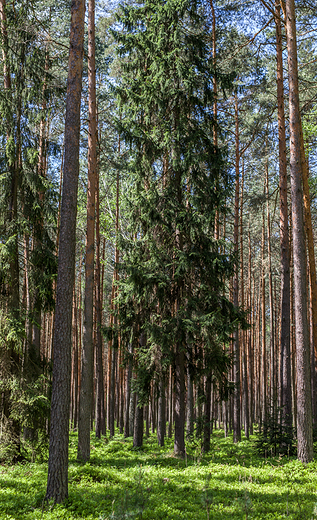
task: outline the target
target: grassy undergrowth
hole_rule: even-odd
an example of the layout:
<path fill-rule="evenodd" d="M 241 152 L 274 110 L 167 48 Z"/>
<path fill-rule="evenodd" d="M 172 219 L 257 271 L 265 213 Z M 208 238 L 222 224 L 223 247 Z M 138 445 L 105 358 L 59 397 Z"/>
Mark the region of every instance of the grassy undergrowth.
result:
<path fill-rule="evenodd" d="M 144 450 L 132 450 L 132 440 L 118 435 L 109 443 L 107 439 L 97 440 L 92 435 L 92 453 L 90 463 L 84 465 L 76 462 L 77 437 L 73 432 L 70 439 L 69 498 L 65 504 L 53 507 L 43 503 L 46 488 L 47 464 L 28 463 L 11 466 L 0 466 L 0 519 L 7 520 L 80 520 L 122 520 L 126 519 L 159 520 L 265 520 L 273 519 L 306 520 L 317 519 L 317 461 L 304 466 L 293 458 L 270 458 L 265 460 L 257 456 L 250 442 L 245 440 L 234 446 L 231 437 L 225 439 L 222 431 L 216 431 L 212 437 L 210 454 L 201 457 L 199 447 L 187 446 L 187 458 L 183 461 L 172 456 L 173 443 L 168 439 L 165 448 L 158 447 L 154 436 L 145 441 Z"/>

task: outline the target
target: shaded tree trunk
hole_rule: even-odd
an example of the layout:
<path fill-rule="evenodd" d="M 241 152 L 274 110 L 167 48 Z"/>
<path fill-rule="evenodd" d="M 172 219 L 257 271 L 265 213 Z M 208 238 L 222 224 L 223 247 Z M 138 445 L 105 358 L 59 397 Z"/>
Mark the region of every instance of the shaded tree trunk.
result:
<path fill-rule="evenodd" d="M 205 454 L 210 451 L 211 421 L 211 390 L 212 384 L 211 373 L 209 373 L 206 378 L 205 387 L 205 401 L 204 422 L 204 426 L 203 439 L 202 450 Z"/>
<path fill-rule="evenodd" d="M 63 187 L 61 210 L 58 271 L 54 336 L 54 354 L 51 411 L 51 424 L 46 499 L 61 503 L 68 495 L 68 454 L 71 362 L 72 303 L 75 267 L 76 220 L 79 165 L 80 107 L 81 101 L 83 58 L 84 24 L 85 5 L 83 0 L 74 0 L 72 4 L 69 59 L 66 101 L 65 148 Z"/>
<path fill-rule="evenodd" d="M 185 383 L 185 354 L 181 345 L 177 343 L 175 357 L 175 378 L 174 382 L 175 388 L 175 413 L 174 417 L 175 423 L 174 450 L 174 455 L 183 457 L 185 454 Z"/>
<path fill-rule="evenodd" d="M 235 385 L 233 399 L 233 438 L 234 442 L 239 442 L 241 438 L 240 409 L 240 350 L 238 329 L 236 328 L 233 334 L 233 354 L 234 358 L 233 363 L 233 380 Z M 235 206 L 234 229 L 234 249 L 236 254 L 238 254 L 239 226 L 239 177 L 240 173 L 239 168 L 240 157 L 239 146 L 239 133 L 238 110 L 238 99 L 236 94 L 235 96 Z M 237 308 L 239 304 L 238 293 L 238 267 L 236 264 L 233 283 L 233 303 Z"/>
<path fill-rule="evenodd" d="M 189 368 L 188 366 L 187 368 L 187 406 L 186 429 L 186 435 L 187 439 L 191 439 L 193 437 L 194 429 L 194 413 L 193 390 L 193 383 L 190 375 Z"/>
<path fill-rule="evenodd" d="M 157 432 L 158 442 L 158 446 L 164 446 L 165 435 L 166 425 L 166 415 L 165 417 L 166 404 L 165 391 L 164 376 L 162 375 L 160 376 L 159 387 L 158 410 Z"/>
<path fill-rule="evenodd" d="M 96 437 L 100 439 L 101 435 L 106 435 L 105 411 L 104 394 L 104 382 L 103 359 L 103 345 L 101 329 L 102 325 L 102 300 L 101 277 L 100 248 L 100 221 L 99 216 L 100 212 L 99 189 L 99 172 L 97 169 L 96 209 L 96 258 L 95 281 L 96 292 L 95 303 L 96 322 L 97 326 L 96 335 L 96 404 L 96 416 L 95 425 Z"/>
<path fill-rule="evenodd" d="M 138 398 L 137 396 L 137 400 L 135 412 L 134 428 L 133 439 L 133 446 L 134 448 L 138 447 L 142 447 L 143 443 L 143 439 L 144 425 L 143 417 L 144 407 L 138 405 Z"/>
<path fill-rule="evenodd" d="M 129 424 L 130 422 L 129 418 L 130 412 L 131 389 L 132 373 L 132 344 L 130 344 L 129 347 L 129 358 L 128 367 L 126 373 L 126 381 L 125 398 L 126 404 L 125 408 L 124 427 L 124 438 L 129 437 L 132 432 L 130 432 Z"/>
<path fill-rule="evenodd" d="M 285 126 L 284 99 L 283 74 L 282 35 L 280 17 L 281 12 L 278 4 L 276 4 L 275 11 L 277 63 L 277 90 L 278 112 L 279 150 L 279 178 L 280 200 L 280 237 L 281 259 L 281 291 L 280 308 L 281 316 L 280 339 L 280 402 L 283 426 L 292 425 L 292 404 L 291 381 L 290 331 L 290 316 L 291 312 L 290 303 L 290 256 L 289 237 L 288 214 L 287 187 L 286 137 Z"/>
<path fill-rule="evenodd" d="M 262 350 L 262 405 L 262 420 L 265 424 L 267 417 L 267 367 L 266 344 L 266 304 L 265 275 L 266 275 L 264 266 L 265 236 L 265 221 L 264 206 L 263 208 L 263 216 L 262 233 L 261 250 L 262 257 L 261 280 L 261 328 Z"/>
<path fill-rule="evenodd" d="M 95 0 L 89 0 L 88 11 L 88 81 L 89 103 L 88 154 L 88 177 L 87 200 L 87 223 L 86 246 L 85 277 L 84 325 L 83 332 L 83 342 L 81 364 L 81 384 L 79 402 L 78 435 L 78 448 L 77 459 L 85 462 L 89 460 L 90 456 L 90 426 L 93 395 L 93 364 L 94 352 L 93 331 L 94 287 L 95 217 L 96 182 L 97 158 L 96 152 L 97 136 L 96 113 L 96 88 L 95 65 Z"/>

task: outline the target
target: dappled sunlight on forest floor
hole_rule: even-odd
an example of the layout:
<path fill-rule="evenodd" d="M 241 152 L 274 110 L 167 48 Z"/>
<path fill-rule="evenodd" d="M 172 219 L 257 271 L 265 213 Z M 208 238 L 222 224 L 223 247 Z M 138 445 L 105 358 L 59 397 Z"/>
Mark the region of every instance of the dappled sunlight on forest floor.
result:
<path fill-rule="evenodd" d="M 317 482 L 316 461 L 304 466 L 292 457 L 259 458 L 253 445 L 255 438 L 234 445 L 231 437 L 225 439 L 222 431 L 217 430 L 212 436 L 211 449 L 209 455 L 202 455 L 199 442 L 188 443 L 185 461 L 174 457 L 172 440 L 168 439 L 165 448 L 158 447 L 154 435 L 145 441 L 144 448 L 136 450 L 132 449 L 132 439 L 117 435 L 110 441 L 104 438 L 98 441 L 92 433 L 91 441 L 92 446 L 90 463 L 81 464 L 76 461 L 77 445 L 77 434 L 72 432 L 70 440 L 69 497 L 65 504 L 53 507 L 43 503 L 46 487 L 47 463 L 27 463 L 0 467 L 0 518 L 4 520 L 76 519 L 103 520 L 113 519 L 172 520 L 206 520 L 253 519 L 262 520 L 273 519 L 310 520 L 317 517 L 317 508 L 315 513 Z"/>

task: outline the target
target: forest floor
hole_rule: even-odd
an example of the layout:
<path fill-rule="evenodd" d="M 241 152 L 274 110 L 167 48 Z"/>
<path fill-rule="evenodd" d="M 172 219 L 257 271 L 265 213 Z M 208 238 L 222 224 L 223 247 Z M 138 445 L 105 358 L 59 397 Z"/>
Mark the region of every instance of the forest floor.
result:
<path fill-rule="evenodd" d="M 307 465 L 300 464 L 295 458 L 279 457 L 263 459 L 256 454 L 252 441 L 244 440 L 234 446 L 232 437 L 224 438 L 223 432 L 219 430 L 212 435 L 210 454 L 202 456 L 198 445 L 192 444 L 187 447 L 188 455 L 184 461 L 174 458 L 172 441 L 168 439 L 164 448 L 158 448 L 155 436 L 145 439 L 143 450 L 132 450 L 132 438 L 126 439 L 117 434 L 110 442 L 105 438 L 98 440 L 92 435 L 91 460 L 89 464 L 76 463 L 77 436 L 73 432 L 70 439 L 69 498 L 63 505 L 54 506 L 42 503 L 46 488 L 47 472 L 47 463 L 24 463 L 11 466 L 5 465 L 0 466 L 0 520 L 81 520 L 122 520 L 126 519 L 159 520 L 266 520 L 271 519 L 310 520 L 317 519 L 317 460 Z"/>

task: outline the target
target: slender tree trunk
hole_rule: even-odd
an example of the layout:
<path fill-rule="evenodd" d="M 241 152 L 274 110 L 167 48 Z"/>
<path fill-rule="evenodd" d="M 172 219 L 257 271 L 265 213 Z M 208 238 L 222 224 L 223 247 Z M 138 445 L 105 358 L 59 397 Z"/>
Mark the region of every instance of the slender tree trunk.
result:
<path fill-rule="evenodd" d="M 93 351 L 94 347 L 93 336 L 94 280 L 95 222 L 96 178 L 97 164 L 97 151 L 96 96 L 95 55 L 95 0 L 89 0 L 88 9 L 88 81 L 89 103 L 88 154 L 88 177 L 87 200 L 87 223 L 86 246 L 85 277 L 84 329 L 83 330 L 83 343 L 81 363 L 81 383 L 79 403 L 78 438 L 78 448 L 77 459 L 85 462 L 89 460 L 90 456 L 90 435 L 91 407 L 93 396 Z"/>
<path fill-rule="evenodd" d="M 131 392 L 130 395 L 129 414 L 129 434 L 130 436 L 134 436 L 134 430 L 135 410 L 136 396 L 135 392 Z"/>
<path fill-rule="evenodd" d="M 212 382 L 211 373 L 209 373 L 206 378 L 205 389 L 205 396 L 204 429 L 202 450 L 205 454 L 210 451 L 210 447 L 211 425 L 210 427 L 211 419 L 211 398 Z"/>
<path fill-rule="evenodd" d="M 169 382 L 169 404 L 168 425 L 168 438 L 172 438 L 172 433 L 174 418 L 174 409 L 173 388 L 173 378 L 172 367 L 170 367 Z"/>
<path fill-rule="evenodd" d="M 117 349 L 113 346 L 111 350 L 111 357 L 110 372 L 111 376 L 110 376 L 109 399 L 109 425 L 110 437 L 114 437 L 115 427 L 115 383 L 116 367 L 117 353 Z"/>
<path fill-rule="evenodd" d="M 269 286 L 269 295 L 270 317 L 270 381 L 271 403 L 272 411 L 274 419 L 277 405 L 276 400 L 276 384 L 275 361 L 275 338 L 274 307 L 273 290 L 272 267 L 271 240 L 271 226 L 270 219 L 269 196 L 269 180 L 268 163 L 266 158 L 265 170 L 266 178 L 265 182 L 266 184 L 267 210 L 267 240 L 268 262 Z"/>
<path fill-rule="evenodd" d="M 63 183 L 63 192 L 61 208 L 61 218 L 55 323 L 54 334 L 54 354 L 51 411 L 51 425 L 46 499 L 61 503 L 68 495 L 68 450 L 71 366 L 72 301 L 75 267 L 76 222 L 79 163 L 80 106 L 81 102 L 85 5 L 83 0 L 74 0 L 72 4 L 69 59 L 66 104 L 65 141 L 65 153 Z"/>
<path fill-rule="evenodd" d="M 243 384 L 243 407 L 244 429 L 246 438 L 249 438 L 249 396 L 248 389 L 249 391 L 248 382 L 248 350 L 247 335 L 245 331 L 241 331 L 242 347 L 242 362 Z M 243 310 L 245 307 L 244 275 L 244 247 L 243 238 L 244 234 L 243 223 L 243 215 L 244 193 L 244 158 L 242 157 L 241 191 L 240 204 L 240 268 L 241 276 L 240 274 L 241 296 L 241 306 Z"/>
<path fill-rule="evenodd" d="M 38 168 L 38 175 L 41 179 L 46 177 L 46 162 L 47 122 L 46 120 L 47 116 L 46 112 L 47 106 L 45 94 L 47 86 L 47 76 L 49 68 L 49 64 L 48 45 L 46 48 L 46 53 L 44 77 L 42 93 L 42 111 L 40 125 L 39 147 Z M 33 356 L 32 365 L 37 368 L 36 372 L 40 374 L 40 353 L 41 331 L 41 326 L 42 314 L 39 299 L 39 293 L 38 288 L 36 288 L 34 298 L 33 326 L 32 329 L 32 344 Z M 39 193 L 39 201 L 41 209 L 41 214 L 34 231 L 34 247 L 36 248 L 41 244 L 43 232 L 43 221 L 44 223 L 43 208 L 45 193 L 42 188 Z"/>
<path fill-rule="evenodd" d="M 100 439 L 101 435 L 106 435 L 105 411 L 104 394 L 104 382 L 103 359 L 103 346 L 101 329 L 102 325 L 102 300 L 101 277 L 100 248 L 100 220 L 99 215 L 100 211 L 99 190 L 99 172 L 97 169 L 96 209 L 96 258 L 95 281 L 96 292 L 95 305 L 96 321 L 97 325 L 96 336 L 96 405 L 96 418 L 95 425 L 96 437 Z"/>
<path fill-rule="evenodd" d="M 262 387 L 261 391 L 262 395 L 262 419 L 265 424 L 267 417 L 267 367 L 266 344 L 266 306 L 265 273 L 264 265 L 265 261 L 264 259 L 265 243 L 265 222 L 264 207 L 263 209 L 262 239 L 261 250 L 262 248 L 262 261 L 261 288 L 262 292 L 261 303 L 261 309 L 262 313 L 261 316 L 262 356 Z"/>
<path fill-rule="evenodd" d="M 251 244 L 250 223 L 250 219 L 249 217 L 248 242 L 248 259 L 249 293 L 249 301 L 250 317 L 251 327 L 248 334 L 248 362 L 249 384 L 249 414 L 250 434 L 253 435 L 254 409 L 254 405 L 255 397 L 253 391 L 253 384 L 254 376 L 253 378 L 254 362 L 254 343 L 252 339 L 254 335 L 254 321 L 253 302 L 254 298 L 252 298 L 252 251 Z"/>
<path fill-rule="evenodd" d="M 300 129 L 301 151 L 301 157 L 302 171 L 303 187 L 304 205 L 305 227 L 308 249 L 309 267 L 309 274 L 311 291 L 312 313 L 313 346 L 315 350 L 315 360 L 317 357 L 317 290 L 316 267 L 314 245 L 314 241 L 311 211 L 311 203 L 309 185 L 308 181 L 309 177 L 308 162 L 306 156 L 303 135 L 302 124 Z"/>
<path fill-rule="evenodd" d="M 233 353 L 234 357 L 233 366 L 233 379 L 235 387 L 234 389 L 233 404 L 233 438 L 234 442 L 239 442 L 241 438 L 240 409 L 240 354 L 239 335 L 238 328 L 235 328 L 233 335 Z M 239 240 L 239 183 L 240 171 L 239 164 L 240 160 L 239 143 L 239 133 L 238 110 L 238 99 L 236 94 L 235 96 L 235 206 L 234 229 L 234 249 L 236 254 L 238 254 Z M 238 266 L 235 266 L 235 271 L 233 283 L 233 303 L 237 308 L 239 304 L 238 293 Z"/>
<path fill-rule="evenodd" d="M 130 404 L 131 391 L 132 371 L 132 342 L 129 346 L 129 358 L 128 367 L 126 373 L 126 386 L 125 395 L 126 405 L 125 409 L 124 428 L 124 437 L 129 437 L 132 432 L 130 432 L 129 424 Z"/>
<path fill-rule="evenodd" d="M 74 335 L 75 333 L 74 342 L 74 350 L 73 373 L 74 384 L 73 395 L 73 405 L 74 409 L 73 418 L 73 424 L 74 430 L 78 425 L 78 402 L 79 398 L 78 391 L 78 380 L 79 358 L 80 358 L 78 345 L 79 341 L 78 320 L 78 300 L 75 296 L 75 291 L 74 293 Z"/>
<path fill-rule="evenodd" d="M 185 453 L 185 437 L 184 433 L 185 429 L 185 354 L 181 346 L 178 342 L 176 345 L 175 362 L 175 425 L 174 448 L 174 455 L 184 457 Z"/>
<path fill-rule="evenodd" d="M 280 339 L 280 404 L 282 412 L 282 424 L 285 426 L 292 425 L 292 404 L 291 381 L 290 331 L 290 256 L 289 237 L 288 214 L 287 185 L 286 139 L 285 124 L 284 101 L 283 72 L 282 35 L 280 17 L 281 11 L 277 3 L 275 9 L 277 64 L 277 90 L 278 112 L 279 146 L 279 177 L 280 199 L 280 237 L 281 259 L 281 302 L 280 310 L 281 316 Z"/>
<path fill-rule="evenodd" d="M 115 406 L 115 389 L 116 385 L 115 376 L 118 352 L 119 340 L 117 325 L 117 317 L 115 313 L 115 307 L 113 300 L 117 294 L 118 269 L 119 259 L 119 253 L 117 241 L 119 229 L 119 171 L 117 171 L 116 186 L 116 222 L 115 226 L 116 232 L 115 261 L 115 265 L 113 281 L 112 298 L 111 305 L 113 314 L 112 319 L 114 335 L 112 345 L 110 348 L 110 357 L 111 361 L 110 366 L 110 370 L 109 401 L 109 423 L 110 437 L 114 436 Z M 120 137 L 119 135 L 118 153 L 120 153 Z"/>
<path fill-rule="evenodd" d="M 187 439 L 191 439 L 193 437 L 194 429 L 194 411 L 193 406 L 194 408 L 193 395 L 193 383 L 190 375 L 189 368 L 187 365 L 187 407 L 186 430 L 186 435 Z"/>
<path fill-rule="evenodd" d="M 290 149 L 291 196 L 292 204 L 293 239 L 294 283 L 295 305 L 297 380 L 297 424 L 298 456 L 299 460 L 306 463 L 311 461 L 313 457 L 312 414 L 310 368 L 310 346 L 307 313 L 306 266 L 305 232 L 303 214 L 302 169 L 300 134 L 300 117 L 298 83 L 296 28 L 294 0 L 286 0 L 286 16 L 289 86 Z"/>
<path fill-rule="evenodd" d="M 158 446 L 164 446 L 165 435 L 166 431 L 166 416 L 165 411 L 166 407 L 165 388 L 164 376 L 162 375 L 160 376 L 159 387 L 158 410 L 157 432 L 158 442 Z"/>
<path fill-rule="evenodd" d="M 144 425 L 143 417 L 144 407 L 138 405 L 138 397 L 137 400 L 135 412 L 134 430 L 133 437 L 133 446 L 134 448 L 138 447 L 142 447 L 143 443 L 143 439 Z"/>

